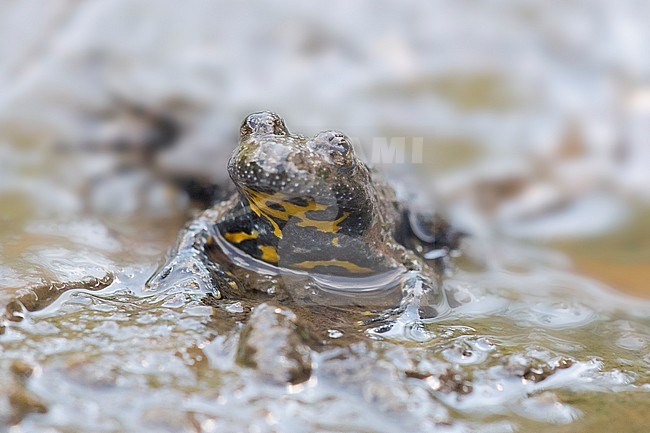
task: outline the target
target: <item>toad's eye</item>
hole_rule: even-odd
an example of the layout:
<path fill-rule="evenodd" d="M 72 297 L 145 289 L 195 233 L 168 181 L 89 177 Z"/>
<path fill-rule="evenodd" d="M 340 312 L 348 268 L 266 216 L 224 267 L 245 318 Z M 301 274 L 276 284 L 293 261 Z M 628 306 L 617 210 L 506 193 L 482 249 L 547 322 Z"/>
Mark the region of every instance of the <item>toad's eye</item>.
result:
<path fill-rule="evenodd" d="M 266 111 L 249 114 L 244 120 L 240 128 L 240 137 L 244 138 L 251 135 L 288 135 L 288 131 L 282 119 L 275 113 Z"/>
<path fill-rule="evenodd" d="M 336 131 L 325 131 L 316 135 L 313 140 L 313 145 L 315 149 L 328 155 L 331 161 L 336 164 L 342 166 L 347 165 L 353 161 L 353 148 L 350 139 L 343 133 Z"/>

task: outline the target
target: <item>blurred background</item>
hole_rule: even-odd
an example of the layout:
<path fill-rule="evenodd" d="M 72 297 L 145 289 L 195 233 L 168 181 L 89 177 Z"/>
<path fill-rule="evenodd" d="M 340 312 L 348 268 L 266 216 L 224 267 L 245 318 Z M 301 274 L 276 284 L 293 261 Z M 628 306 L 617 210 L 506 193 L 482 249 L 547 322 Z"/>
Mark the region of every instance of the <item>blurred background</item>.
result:
<path fill-rule="evenodd" d="M 457 226 L 488 243 L 507 237 L 562 251 L 562 262 L 616 289 L 638 296 L 650 297 L 650 63 L 650 3 L 628 0 L 559 1 L 331 1 L 326 5 L 295 1 L 275 2 L 129 1 L 30 0 L 0 3 L 0 290 L 0 302 L 9 298 L 14 289 L 44 279 L 68 280 L 114 268 L 130 274 L 151 272 L 193 210 L 224 194 L 227 188 L 226 161 L 236 145 L 239 123 L 249 111 L 272 110 L 282 115 L 291 131 L 311 136 L 323 129 L 339 129 L 355 139 L 359 152 L 395 182 L 403 198 L 423 209 L 441 211 Z"/>

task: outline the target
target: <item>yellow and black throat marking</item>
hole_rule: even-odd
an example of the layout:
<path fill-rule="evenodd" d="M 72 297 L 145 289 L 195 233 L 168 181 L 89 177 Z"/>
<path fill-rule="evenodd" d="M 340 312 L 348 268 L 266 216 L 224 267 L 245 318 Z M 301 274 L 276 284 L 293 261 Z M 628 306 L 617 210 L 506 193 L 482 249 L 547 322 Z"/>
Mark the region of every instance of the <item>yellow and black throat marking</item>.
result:
<path fill-rule="evenodd" d="M 243 187 L 241 191 L 242 201 L 219 225 L 219 230 L 226 241 L 253 257 L 276 266 L 310 272 L 343 275 L 367 275 L 387 271 L 386 259 L 363 241 L 365 232 L 372 223 L 372 215 L 367 210 L 367 206 L 353 205 L 342 206 L 333 194 L 331 200 L 318 201 L 312 198 L 293 197 L 280 192 L 266 193 Z"/>

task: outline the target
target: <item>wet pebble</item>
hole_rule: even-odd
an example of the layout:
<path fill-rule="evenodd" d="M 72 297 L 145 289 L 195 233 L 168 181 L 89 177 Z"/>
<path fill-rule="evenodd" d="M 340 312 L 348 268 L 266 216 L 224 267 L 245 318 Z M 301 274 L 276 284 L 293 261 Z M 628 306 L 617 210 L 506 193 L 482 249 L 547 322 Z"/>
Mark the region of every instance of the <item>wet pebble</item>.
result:
<path fill-rule="evenodd" d="M 259 374 L 272 382 L 297 384 L 308 380 L 311 374 L 311 352 L 305 338 L 305 332 L 299 324 L 295 315 L 291 310 L 264 303 L 255 308 L 248 322 L 241 332 L 236 358 L 240 365 L 256 369 Z"/>

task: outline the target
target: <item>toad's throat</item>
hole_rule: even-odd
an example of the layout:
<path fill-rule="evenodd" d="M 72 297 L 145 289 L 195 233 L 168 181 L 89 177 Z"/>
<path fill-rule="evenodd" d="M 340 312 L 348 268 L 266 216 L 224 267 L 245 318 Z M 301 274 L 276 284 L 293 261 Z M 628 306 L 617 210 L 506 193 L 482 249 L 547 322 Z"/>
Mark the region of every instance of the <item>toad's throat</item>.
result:
<path fill-rule="evenodd" d="M 241 186 L 243 209 L 220 223 L 219 230 L 225 241 L 254 258 L 278 267 L 324 274 L 347 275 L 367 275 L 383 272 L 387 269 L 383 256 L 366 244 L 363 238 L 349 235 L 349 228 L 344 225 L 352 221 L 350 211 L 341 209 L 335 204 L 324 204 L 315 200 L 278 193 L 267 193 Z"/>
<path fill-rule="evenodd" d="M 256 229 L 249 232 L 243 231 L 227 231 L 223 234 L 223 238 L 234 247 L 257 259 L 278 267 L 325 274 L 344 275 L 370 275 L 386 269 L 382 266 L 377 267 L 378 263 L 368 259 L 367 255 L 362 256 L 363 260 L 356 260 L 354 256 L 344 255 L 337 257 L 336 252 L 330 249 L 338 243 L 330 242 L 330 248 L 323 251 L 310 249 L 306 250 L 300 246 L 294 245 L 284 245 L 282 249 L 277 241 L 266 243 L 261 234 Z M 279 250 L 283 252 L 282 257 Z"/>
<path fill-rule="evenodd" d="M 349 217 L 349 212 L 336 212 L 335 219 L 318 219 L 314 217 L 314 213 L 328 211 L 332 205 L 319 203 L 314 200 L 305 200 L 298 204 L 291 200 L 291 196 L 278 192 L 270 194 L 243 187 L 242 190 L 252 212 L 261 218 L 266 219 L 273 229 L 273 233 L 278 239 L 282 239 L 283 235 L 281 227 L 291 219 L 295 222 L 295 226 L 305 228 L 310 227 L 324 233 L 337 233 L 341 228 L 341 223 Z"/>

